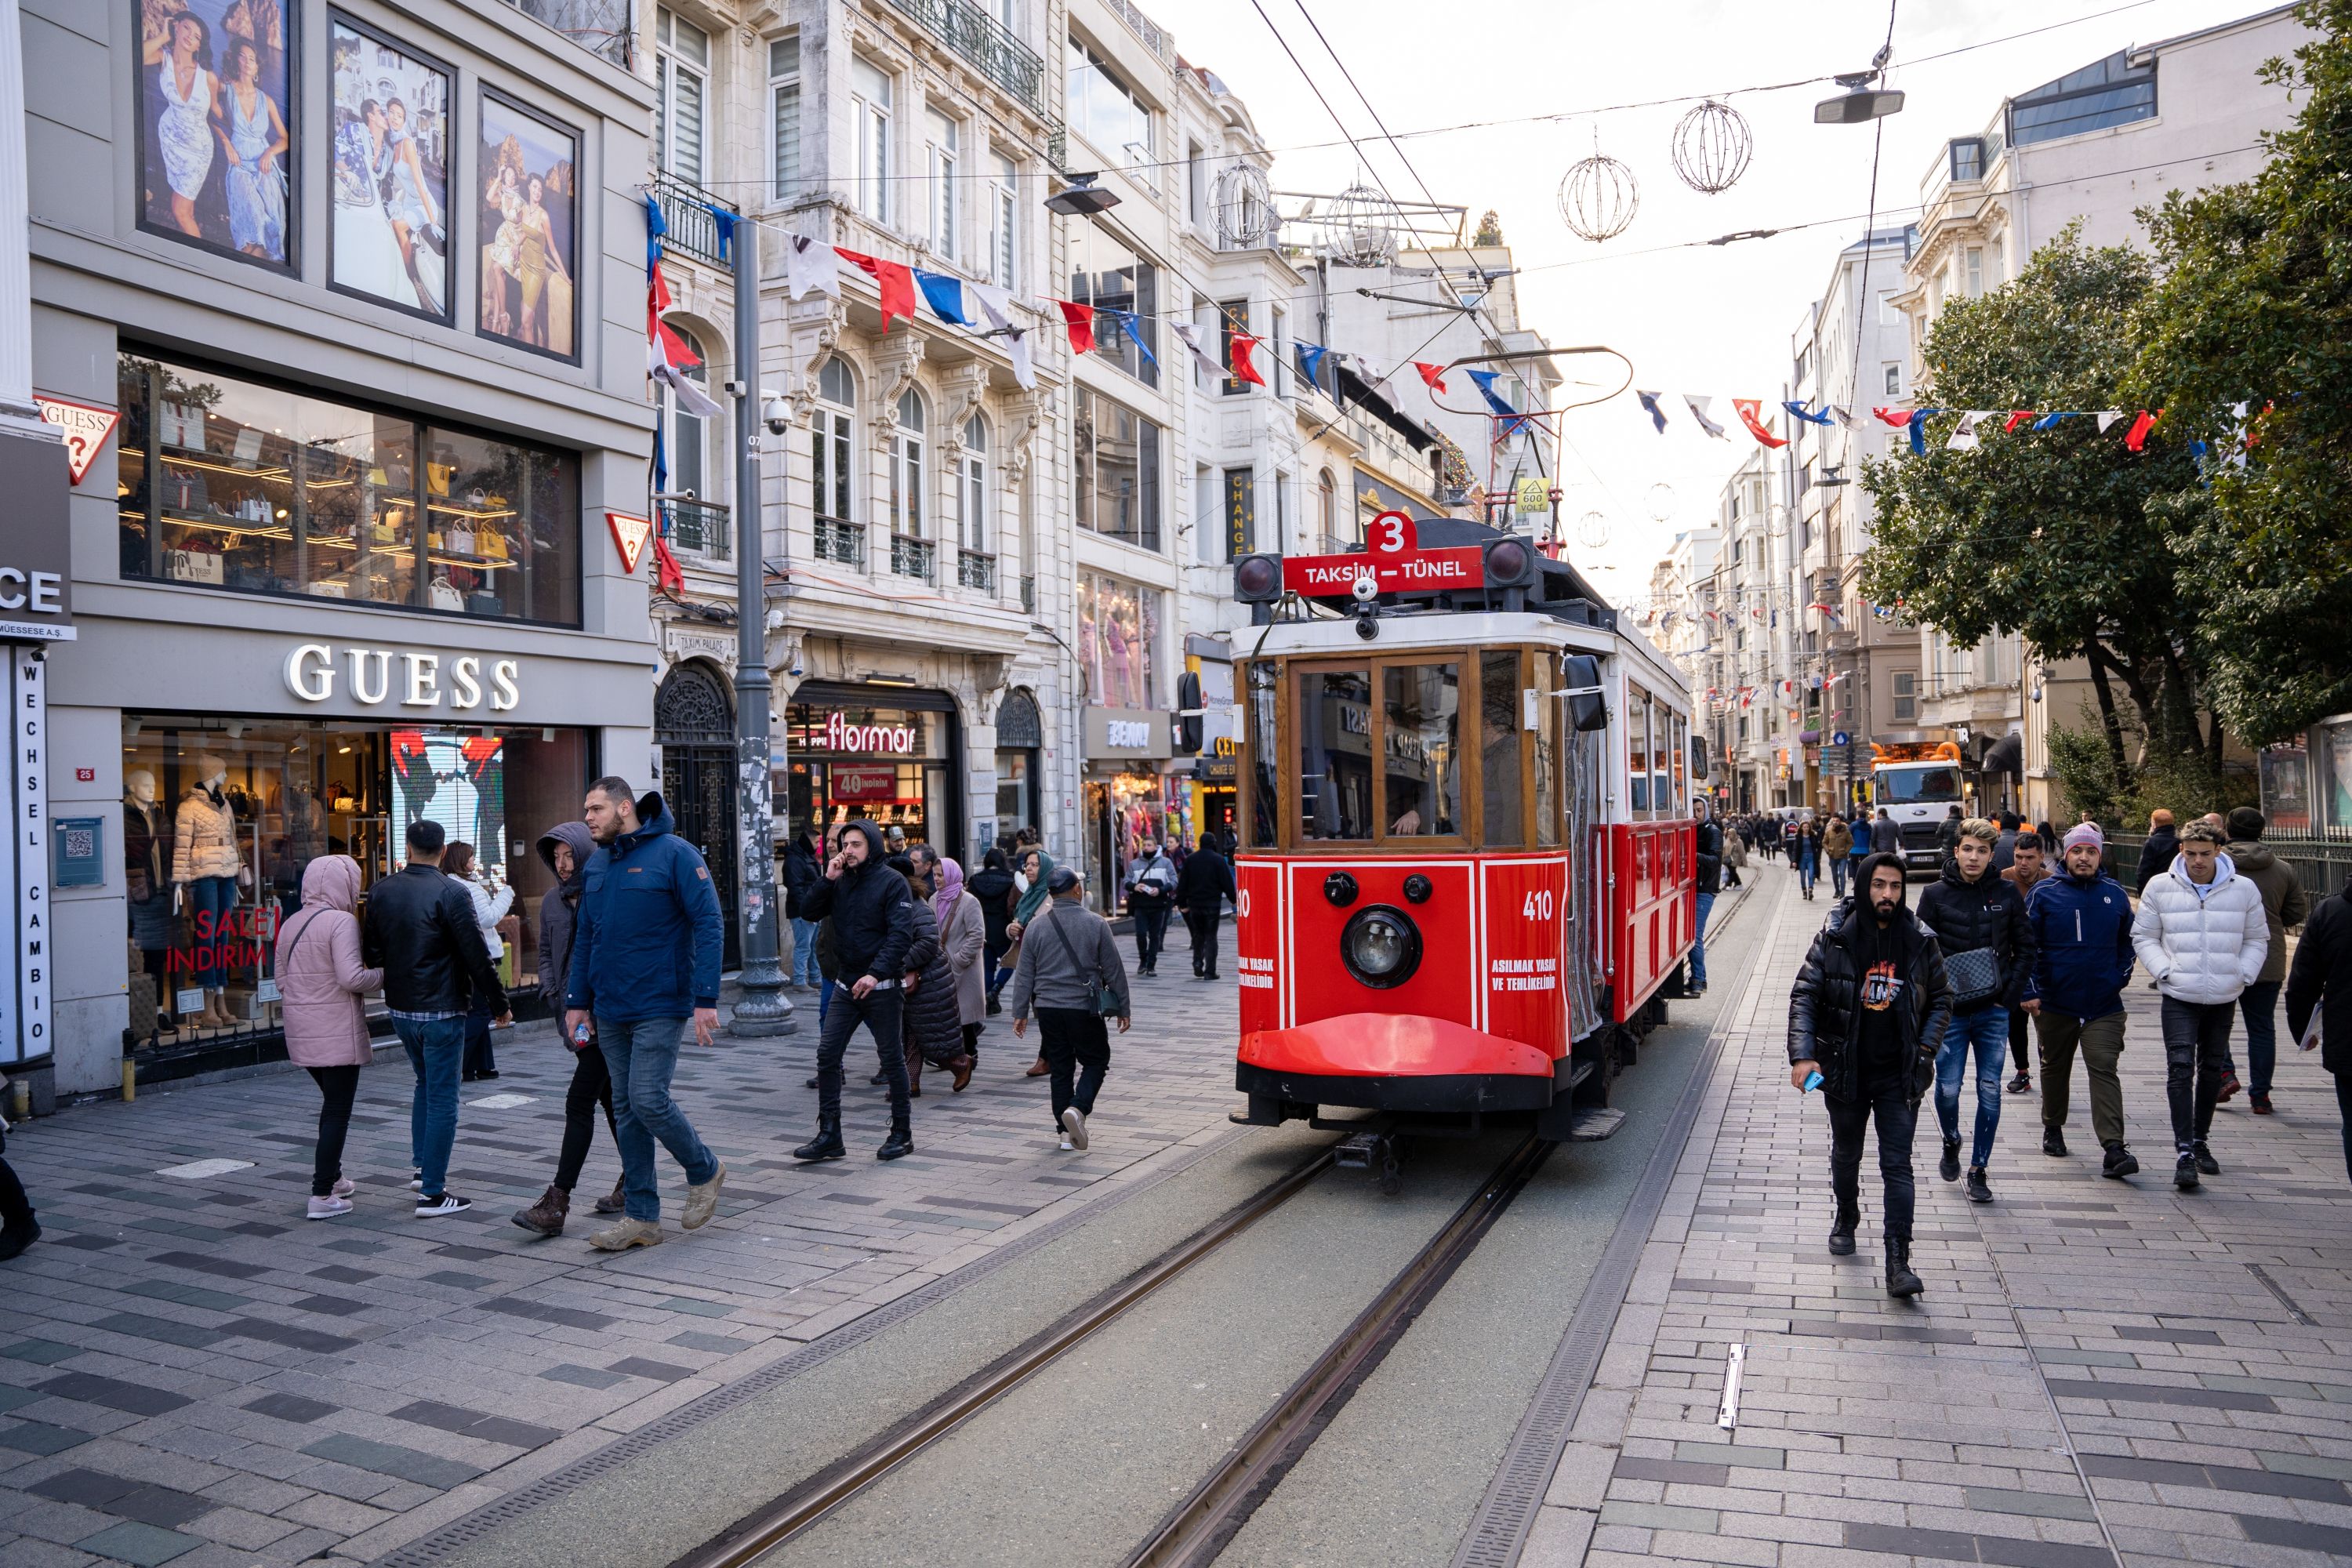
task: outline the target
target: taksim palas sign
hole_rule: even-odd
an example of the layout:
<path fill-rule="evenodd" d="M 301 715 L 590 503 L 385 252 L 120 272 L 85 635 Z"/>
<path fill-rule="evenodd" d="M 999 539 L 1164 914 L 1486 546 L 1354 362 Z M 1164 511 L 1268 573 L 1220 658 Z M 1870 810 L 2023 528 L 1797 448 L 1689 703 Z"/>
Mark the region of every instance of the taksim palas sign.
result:
<path fill-rule="evenodd" d="M 314 643 L 298 644 L 286 657 L 282 670 L 285 687 L 298 700 L 313 704 L 333 701 L 340 690 L 349 700 L 362 706 L 395 706 L 411 710 L 444 709 L 453 712 L 512 710 L 520 701 L 520 661 L 477 655 L 449 655 Z"/>

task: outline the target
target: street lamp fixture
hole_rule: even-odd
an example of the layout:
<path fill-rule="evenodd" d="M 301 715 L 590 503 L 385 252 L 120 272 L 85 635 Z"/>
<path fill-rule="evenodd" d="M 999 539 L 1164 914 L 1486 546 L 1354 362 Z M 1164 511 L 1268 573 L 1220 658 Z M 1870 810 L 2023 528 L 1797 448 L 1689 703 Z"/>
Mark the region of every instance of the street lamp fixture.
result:
<path fill-rule="evenodd" d="M 1838 75 L 1834 79 L 1845 91 L 1839 97 L 1817 101 L 1814 110 L 1814 121 L 1825 124 L 1852 124 L 1867 122 L 1902 110 L 1906 96 L 1901 90 L 1873 88 L 1870 84 L 1881 79 L 1888 56 L 1883 48 L 1870 71 Z"/>
<path fill-rule="evenodd" d="M 1051 211 L 1069 216 L 1091 216 L 1118 204 L 1121 198 L 1112 191 L 1096 184 L 1100 172 L 1071 173 L 1067 187 L 1046 199 L 1044 205 Z"/>

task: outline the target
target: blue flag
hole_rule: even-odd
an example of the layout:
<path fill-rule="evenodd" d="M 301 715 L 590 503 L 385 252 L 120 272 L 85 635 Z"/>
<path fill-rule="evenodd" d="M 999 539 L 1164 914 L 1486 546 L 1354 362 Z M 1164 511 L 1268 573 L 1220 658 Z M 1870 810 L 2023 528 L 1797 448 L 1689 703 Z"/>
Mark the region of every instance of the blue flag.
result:
<path fill-rule="evenodd" d="M 739 215 L 722 208 L 714 204 L 705 204 L 716 229 L 718 257 L 722 263 L 728 262 L 734 228 L 739 219 Z"/>
<path fill-rule="evenodd" d="M 955 277 L 914 269 L 914 278 L 927 303 L 940 319 L 951 324 L 970 326 L 971 322 L 964 310 L 962 286 Z"/>
<path fill-rule="evenodd" d="M 2031 428 L 2036 431 L 2043 431 L 2051 428 L 2066 417 L 2076 416 L 2079 411 L 2061 411 L 2049 412 L 2034 421 Z"/>
<path fill-rule="evenodd" d="M 1636 390 L 1636 395 L 1640 404 L 1654 421 L 1657 432 L 1662 435 L 1667 430 L 1667 420 L 1657 401 L 1659 394 L 1653 391 Z"/>
<path fill-rule="evenodd" d="M 667 489 L 668 472 L 662 430 L 663 420 L 657 419 L 655 424 L 652 458 L 653 489 L 657 495 Z M 667 531 L 668 516 L 667 508 L 657 508 L 656 520 L 661 531 Z"/>
<path fill-rule="evenodd" d="M 1529 422 L 1494 390 L 1493 384 L 1502 373 L 1473 369 L 1465 372 L 1476 386 L 1492 412 L 1504 420 L 1496 429 L 1495 440 L 1497 445 L 1519 433 Z"/>
<path fill-rule="evenodd" d="M 1325 346 L 1300 341 L 1294 345 L 1301 377 L 1311 384 L 1319 384 L 1319 366 L 1328 351 Z"/>
<path fill-rule="evenodd" d="M 1796 418 L 1822 426 L 1832 426 L 1834 422 L 1832 416 L 1825 411 L 1818 413 L 1809 412 L 1802 403 L 1794 401 L 1784 401 L 1782 405 L 1787 412 Z"/>
<path fill-rule="evenodd" d="M 1140 334 L 1139 321 L 1136 312 L 1097 307 L 1097 314 L 1114 317 L 1126 336 L 1133 342 L 1143 358 L 1157 369 L 1159 362 Z"/>
<path fill-rule="evenodd" d="M 1942 413 L 1941 409 L 1920 407 L 1913 411 L 1907 423 L 1910 448 L 1914 455 L 1924 455 L 1926 448 L 1924 427 L 1926 418 L 1931 415 Z"/>
<path fill-rule="evenodd" d="M 647 248 L 646 264 L 648 274 L 657 265 L 663 250 L 662 239 L 667 231 L 667 226 L 657 199 L 648 192 L 644 197 L 647 224 Z"/>

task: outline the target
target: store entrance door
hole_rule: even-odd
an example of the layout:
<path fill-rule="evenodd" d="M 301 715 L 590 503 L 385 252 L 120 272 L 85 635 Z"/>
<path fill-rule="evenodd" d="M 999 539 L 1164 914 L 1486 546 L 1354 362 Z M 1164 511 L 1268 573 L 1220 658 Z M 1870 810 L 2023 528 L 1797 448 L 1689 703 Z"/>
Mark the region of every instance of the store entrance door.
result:
<path fill-rule="evenodd" d="M 677 834 L 701 852 L 709 868 L 724 920 L 723 963 L 728 968 L 740 967 L 740 942 L 738 921 L 737 789 L 731 710 L 720 677 L 704 667 L 688 662 L 672 670 L 656 695 L 656 734 L 662 750 L 662 793 L 675 818 Z"/>

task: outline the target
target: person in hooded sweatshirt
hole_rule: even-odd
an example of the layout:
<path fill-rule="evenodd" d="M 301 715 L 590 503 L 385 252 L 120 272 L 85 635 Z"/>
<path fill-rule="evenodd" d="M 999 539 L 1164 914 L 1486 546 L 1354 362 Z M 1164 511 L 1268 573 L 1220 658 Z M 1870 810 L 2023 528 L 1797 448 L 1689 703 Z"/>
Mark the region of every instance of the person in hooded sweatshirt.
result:
<path fill-rule="evenodd" d="M 815 1138 L 793 1151 L 797 1161 L 821 1161 L 845 1157 L 841 1123 L 843 1060 L 850 1037 L 861 1023 L 869 1028 L 889 1090 L 892 1121 L 889 1135 L 876 1152 L 877 1159 L 895 1160 L 912 1152 L 909 1089 L 903 1049 L 903 979 L 916 932 L 915 899 L 906 878 L 887 866 L 883 835 L 875 823 L 860 818 L 846 825 L 839 849 L 828 858 L 823 876 L 803 897 L 803 917 L 831 922 L 838 966 L 837 985 L 822 1022 L 818 1058 L 819 1126 Z"/>
<path fill-rule="evenodd" d="M 2260 976 L 2242 992 L 2239 1002 L 2246 1030 L 2250 1105 L 2254 1114 L 2272 1115 L 2271 1091 L 2275 1066 L 2277 1005 L 2286 973 L 2286 931 L 2302 926 L 2310 915 L 2310 902 L 2295 869 L 2281 861 L 2260 840 L 2267 826 L 2265 816 L 2256 808 L 2242 805 L 2230 812 L 2226 822 L 2231 841 L 2224 847 L 2239 876 L 2253 882 L 2262 894 L 2267 921 L 2269 947 Z M 2234 1073 L 2225 1073 L 2221 1099 L 2229 1099 Z"/>
<path fill-rule="evenodd" d="M 926 879 L 940 931 L 943 955 L 953 975 L 958 1021 L 965 1057 L 976 1065 L 978 1039 L 984 1028 L 986 919 L 979 900 L 969 891 L 961 865 L 925 844 L 910 852 Z M 969 1067 L 960 1074 L 954 1086 L 959 1093 L 969 1083 Z"/>
<path fill-rule="evenodd" d="M 983 921 L 984 1016 L 1001 1011 L 1000 993 L 1012 973 L 1003 961 L 1013 942 L 1008 929 L 1019 894 L 1005 850 L 993 847 L 986 851 L 982 868 L 970 877 L 964 889 L 977 902 Z"/>
<path fill-rule="evenodd" d="M 1056 865 L 1034 838 L 1034 830 L 1024 828 L 1022 841 L 1016 845 L 1014 869 L 1024 881 L 1014 912 L 1006 928 L 1013 946 L 1004 960 L 1009 968 L 1018 964 L 1020 940 L 1024 930 L 1049 900 L 1047 883 Z M 1032 1077 L 1045 1076 L 1049 1069 L 1043 1051 L 1024 1076 Z"/>
<path fill-rule="evenodd" d="M 354 1184 L 343 1176 L 341 1161 L 361 1070 L 373 1059 L 362 998 L 383 984 L 383 971 L 365 966 L 362 955 L 362 933 L 356 911 L 362 876 L 360 863 L 347 855 L 316 857 L 303 870 L 300 909 L 280 927 L 276 941 L 274 970 L 279 987 L 288 1059 L 307 1070 L 322 1093 L 307 1218 L 320 1221 L 350 1213 Z"/>
<path fill-rule="evenodd" d="M 2168 1102 L 2177 1148 L 2176 1187 L 2189 1191 L 2221 1169 L 2209 1149 L 2210 1130 L 2226 1065 L 2231 1021 L 2241 993 L 2262 974 L 2269 946 L 2268 920 L 2256 884 L 2237 875 L 2220 830 L 2200 821 L 2179 834 L 2179 852 L 2167 870 L 2147 884 L 2135 918 L 2132 937 L 2137 961 L 2150 972 L 2161 994 L 2160 1016 L 2168 1064 Z"/>
<path fill-rule="evenodd" d="M 566 1035 L 562 1043 L 574 1058 L 574 1070 L 564 1105 L 564 1130 L 555 1178 L 537 1203 L 511 1216 L 512 1224 L 546 1237 L 562 1234 L 572 1197 L 591 1146 L 598 1108 L 618 1148 L 610 1071 L 601 1048 L 594 1043 L 593 1021 L 590 1042 L 583 1046 Z M 538 973 L 541 994 L 553 1013 L 561 1013 L 587 868 L 594 850 L 594 841 L 584 822 L 562 822 L 538 839 L 538 854 L 556 878 L 556 886 L 542 897 L 539 908 Z M 625 1204 L 625 1180 L 617 1180 L 613 1191 L 594 1200 L 595 1214 L 622 1213 Z"/>

